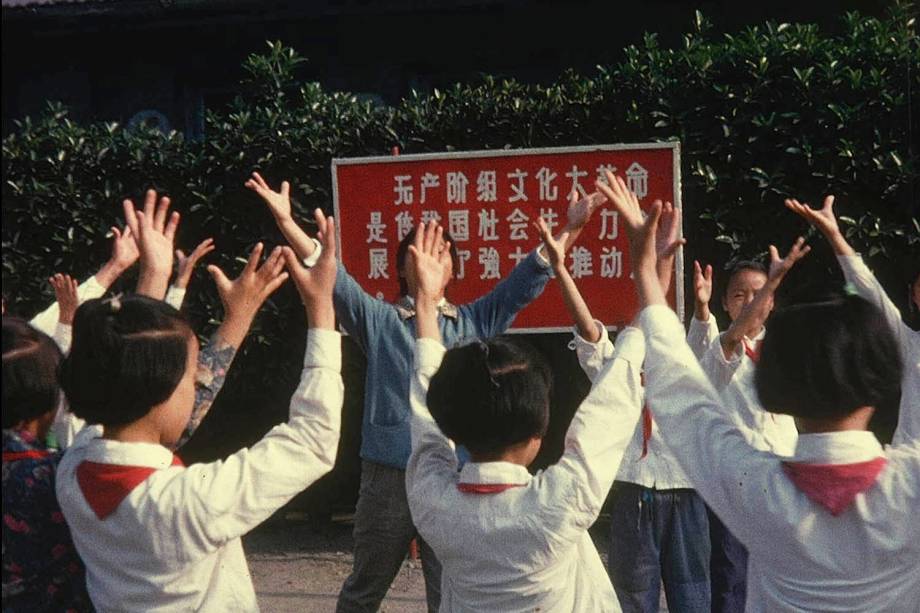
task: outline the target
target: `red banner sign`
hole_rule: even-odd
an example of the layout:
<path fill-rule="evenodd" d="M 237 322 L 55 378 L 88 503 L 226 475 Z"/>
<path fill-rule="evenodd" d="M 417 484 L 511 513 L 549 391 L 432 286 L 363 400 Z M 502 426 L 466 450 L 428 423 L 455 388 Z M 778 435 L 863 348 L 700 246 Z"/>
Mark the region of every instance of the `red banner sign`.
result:
<path fill-rule="evenodd" d="M 332 160 L 335 216 L 339 233 L 340 256 L 347 269 L 369 293 L 387 301 L 398 298 L 396 251 L 400 240 L 420 221 L 438 220 L 452 236 L 461 258 L 447 298 L 460 305 L 486 293 L 540 242 L 532 223 L 540 215 L 555 232 L 566 224 L 567 196 L 573 188 L 585 194 L 595 191 L 594 182 L 608 168 L 625 179 L 645 207 L 657 199 L 680 205 L 679 146 L 676 142 L 547 149 L 462 152 Z M 598 209 L 567 256 L 567 265 L 593 314 L 612 328 L 628 323 L 637 312 L 637 300 L 630 274 L 628 246 L 616 212 L 609 203 Z M 543 295 L 516 317 L 515 331 L 560 331 L 572 328 L 557 285 L 551 281 Z M 682 257 L 678 254 L 676 283 L 672 284 L 671 299 L 683 306 Z"/>

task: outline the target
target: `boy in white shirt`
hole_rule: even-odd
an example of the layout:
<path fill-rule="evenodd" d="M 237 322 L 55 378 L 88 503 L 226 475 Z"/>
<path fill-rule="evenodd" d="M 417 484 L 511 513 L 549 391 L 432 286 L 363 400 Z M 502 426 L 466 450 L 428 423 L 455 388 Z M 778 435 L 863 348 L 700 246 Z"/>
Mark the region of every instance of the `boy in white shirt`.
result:
<path fill-rule="evenodd" d="M 748 612 L 847 611 L 914 612 L 920 597 L 920 524 L 914 516 L 920 500 L 920 441 L 906 437 L 905 443 L 884 449 L 867 429 L 871 415 L 898 391 L 901 368 L 896 342 L 879 310 L 860 297 L 848 296 L 788 307 L 775 314 L 757 365 L 756 380 L 758 395 L 766 408 L 795 416 L 801 430 L 792 458 L 754 448 L 733 420 L 684 340 L 683 328 L 667 305 L 655 275 L 653 238 L 659 215 L 654 209 L 646 222 L 625 197 L 613 200 L 626 226 L 641 305 L 640 321 L 648 343 L 646 395 L 660 423 L 663 435 L 698 491 L 750 551 L 750 566 L 747 607 Z"/>
<path fill-rule="evenodd" d="M 255 611 L 259 609 L 239 538 L 332 468 L 337 449 L 343 392 L 340 370 L 340 337 L 335 331 L 331 296 L 335 275 L 335 234 L 331 219 L 323 222 L 321 236 L 328 253 L 308 272 L 289 249 L 282 254 L 305 304 L 310 327 L 301 383 L 292 399 L 290 421 L 274 428 L 260 442 L 221 461 L 184 467 L 170 449 L 183 435 L 193 408 L 198 340 L 178 313 L 162 301 L 171 271 L 172 243 L 177 216 L 166 222 L 166 204 L 154 212 L 152 203 L 130 223 L 137 228 L 142 263 L 137 292 L 145 295 L 104 302 L 96 300 L 83 305 L 76 314 L 73 347 L 62 369 L 62 383 L 76 415 L 103 426 L 102 438 L 80 437 L 65 455 L 58 470 L 57 496 L 87 570 L 87 588 L 97 610 L 194 611 Z M 245 320 L 286 279 L 279 252 L 256 272 L 257 257 L 249 261 L 254 274 L 245 277 L 262 288 L 255 299 L 239 305 Z M 216 275 L 219 284 L 227 279 Z"/>
<path fill-rule="evenodd" d="M 533 476 L 526 469 L 536 456 L 548 423 L 551 375 L 538 357 L 518 343 L 499 337 L 445 351 L 437 322 L 436 296 L 446 270 L 447 249 L 437 252 L 442 229 L 421 224 L 410 252 L 417 277 L 417 315 L 416 370 L 411 392 L 411 452 L 405 484 L 413 520 L 442 563 L 442 611 L 620 611 L 616 598 L 588 530 L 597 518 L 640 412 L 639 366 L 643 358 L 642 341 L 634 328 L 621 334 L 614 357 L 605 365 L 594 387 L 573 418 L 566 437 L 565 452 L 558 463 Z M 472 460 L 460 469 L 451 439 L 469 450 Z"/>

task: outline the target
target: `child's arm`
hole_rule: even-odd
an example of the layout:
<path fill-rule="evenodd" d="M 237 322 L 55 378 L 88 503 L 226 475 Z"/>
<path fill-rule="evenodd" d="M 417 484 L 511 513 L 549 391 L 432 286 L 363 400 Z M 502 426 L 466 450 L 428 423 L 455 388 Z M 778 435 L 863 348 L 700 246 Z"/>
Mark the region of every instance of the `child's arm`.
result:
<path fill-rule="evenodd" d="M 182 250 L 176 250 L 175 254 L 178 264 L 176 277 L 168 289 L 164 301 L 177 310 L 181 309 L 194 268 L 200 259 L 215 249 L 213 238 L 208 238 L 198 244 L 194 250 L 187 257 Z"/>
<path fill-rule="evenodd" d="M 718 394 L 708 382 L 685 340 L 683 328 L 676 316 L 667 306 L 657 278 L 653 246 L 653 239 L 659 215 L 654 206 L 644 222 L 635 198 L 628 198 L 625 184 L 617 177 L 617 197 L 611 200 L 620 212 L 629 237 L 631 256 L 642 309 L 639 319 L 647 344 L 645 394 L 665 441 L 695 487 L 731 530 L 747 545 L 755 540 L 764 523 L 751 521 L 751 517 L 769 517 L 774 513 L 781 515 L 788 511 L 779 508 L 785 503 L 766 494 L 768 482 L 783 478 L 774 456 L 754 451 L 721 408 Z"/>
<path fill-rule="evenodd" d="M 253 172 L 251 178 L 245 182 L 245 186 L 256 193 L 264 200 L 282 233 L 298 257 L 302 260 L 308 260 L 312 266 L 311 258 L 316 248 L 316 243 L 301 229 L 293 218 L 290 197 L 290 184 L 286 181 L 282 181 L 279 192 L 273 191 L 258 172 Z"/>
<path fill-rule="evenodd" d="M 112 251 L 110 259 L 91 277 L 77 287 L 77 294 L 79 303 L 102 296 L 120 275 L 132 265 L 138 259 L 138 250 L 132 234 L 127 226 L 123 232 L 116 227 L 110 229 L 113 236 Z M 53 335 L 60 318 L 58 301 L 30 320 L 30 325 L 46 334 Z"/>
<path fill-rule="evenodd" d="M 437 372 L 445 352 L 438 322 L 437 302 L 443 277 L 450 258 L 449 244 L 445 244 L 439 249 L 443 230 L 436 222 L 429 225 L 423 223 L 419 225 L 414 242 L 409 248 L 409 260 L 406 266 L 413 266 L 417 276 L 416 307 L 416 328 L 415 367 L 410 388 L 410 426 L 412 450 L 406 472 L 406 484 L 410 507 L 415 515 L 418 511 L 418 503 L 440 495 L 439 489 L 457 473 L 458 461 L 452 445 L 438 427 L 427 408 L 426 397 L 431 378 Z"/>
<path fill-rule="evenodd" d="M 915 347 L 914 356 L 920 351 L 920 333 L 912 330 L 903 322 L 900 312 L 862 259 L 846 241 L 840 229 L 833 209 L 834 196 L 830 195 L 825 198 L 823 206 L 820 210 L 813 209 L 807 204 L 791 198 L 785 201 L 787 208 L 798 214 L 819 230 L 829 242 L 836 255 L 846 281 L 854 287 L 857 294 L 879 308 L 897 339 L 905 359 L 899 419 L 893 440 L 895 444 L 920 439 L 920 396 L 916 396 L 916 390 L 920 389 L 920 366 L 910 362 L 911 346 Z"/>
<path fill-rule="evenodd" d="M 52 276 L 49 281 L 54 290 L 58 307 L 59 318 L 52 337 L 62 352 L 66 354 L 69 350 L 72 338 L 72 326 L 75 313 L 79 304 L 78 288 L 75 280 L 69 275 L 59 273 Z"/>
<path fill-rule="evenodd" d="M 467 309 L 480 337 L 487 338 L 503 333 L 512 323 L 518 312 L 529 304 L 541 294 L 549 278 L 549 264 L 541 253 L 541 247 L 539 247 L 515 267 L 508 276 L 498 283 L 490 292 L 462 308 Z M 572 194 L 567 215 L 567 222 L 563 229 L 556 235 L 555 240 L 563 246 L 563 252 L 568 250 L 580 234 L 594 210 L 604 202 L 604 198 L 597 192 L 579 200 Z"/>
<path fill-rule="evenodd" d="M 263 247 L 259 242 L 252 251 L 249 259 L 240 276 L 231 281 L 217 266 L 209 266 L 208 270 L 214 279 L 225 313 L 224 320 L 207 345 L 202 348 L 199 354 L 194 407 L 186 428 L 176 447 L 180 447 L 186 443 L 205 418 L 222 386 L 235 354 L 245 338 L 256 314 L 269 296 L 288 279 L 288 274 L 283 272 L 284 264 L 281 247 L 276 248 L 260 267 L 259 262 Z"/>
<path fill-rule="evenodd" d="M 785 276 L 799 260 L 805 256 L 810 250 L 810 246 L 804 245 L 804 237 L 799 237 L 790 249 L 785 258 L 781 259 L 775 246 L 770 245 L 771 262 L 767 280 L 765 284 L 755 295 L 752 301 L 746 305 L 739 315 L 729 328 L 720 338 L 721 346 L 726 359 L 739 354 L 744 337 L 752 337 L 759 333 L 770 314 L 773 307 L 775 293 Z"/>
<path fill-rule="evenodd" d="M 694 295 L 695 301 L 694 314 L 691 318 L 687 335 L 687 342 L 697 359 L 702 359 L 713 341 L 718 337 L 719 331 L 717 323 L 709 308 L 712 290 L 712 265 L 706 265 L 705 270 L 698 261 L 694 261 Z"/>
<path fill-rule="evenodd" d="M 136 238 L 140 255 L 140 271 L 136 293 L 158 300 L 163 300 L 167 290 L 169 278 L 172 272 L 173 258 L 173 244 L 180 217 L 176 211 L 169 215 L 170 199 L 162 196 L 157 203 L 157 193 L 151 189 L 146 192 L 143 212 L 137 211 L 133 202 L 129 199 L 123 202 L 125 216 L 132 233 Z"/>
<path fill-rule="evenodd" d="M 829 243 L 837 257 L 846 281 L 854 286 L 857 294 L 874 304 L 881 310 L 903 348 L 906 343 L 906 338 L 911 332 L 903 322 L 899 311 L 862 259 L 848 243 L 840 230 L 833 208 L 834 196 L 830 195 L 825 198 L 822 209 L 818 210 L 813 209 L 807 204 L 794 199 L 788 199 L 784 202 L 788 208 L 802 217 L 819 230 Z"/>
<path fill-rule="evenodd" d="M 275 427 L 259 442 L 230 456 L 224 461 L 193 465 L 184 470 L 176 469 L 176 476 L 164 485 L 164 492 L 157 494 L 163 504 L 175 508 L 179 529 L 191 536 L 186 542 L 207 551 L 247 532 L 264 520 L 333 467 L 338 446 L 343 394 L 340 335 L 334 330 L 334 315 L 331 297 L 336 275 L 334 222 L 330 219 L 320 227 L 325 251 L 313 269 L 305 269 L 291 249 L 285 248 L 282 256 L 303 300 L 310 327 L 300 385 L 292 398 L 288 422 Z"/>

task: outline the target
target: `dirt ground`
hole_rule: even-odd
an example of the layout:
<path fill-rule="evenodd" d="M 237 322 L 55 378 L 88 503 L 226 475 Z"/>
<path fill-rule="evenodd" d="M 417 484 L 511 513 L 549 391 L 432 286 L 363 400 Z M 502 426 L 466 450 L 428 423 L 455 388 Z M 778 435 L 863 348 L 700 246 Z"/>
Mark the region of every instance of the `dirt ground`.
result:
<path fill-rule="evenodd" d="M 338 592 L 351 569 L 352 527 L 349 517 L 336 518 L 331 524 L 318 529 L 312 526 L 302 517 L 290 513 L 283 519 L 275 519 L 263 525 L 242 539 L 261 608 L 266 613 L 325 613 L 334 611 Z M 386 613 L 422 613 L 426 611 L 423 578 L 420 561 L 406 560 L 380 609 Z M 605 563 L 607 524 L 602 517 L 591 531 Z M 667 609 L 662 596 L 661 612 L 666 613 Z"/>

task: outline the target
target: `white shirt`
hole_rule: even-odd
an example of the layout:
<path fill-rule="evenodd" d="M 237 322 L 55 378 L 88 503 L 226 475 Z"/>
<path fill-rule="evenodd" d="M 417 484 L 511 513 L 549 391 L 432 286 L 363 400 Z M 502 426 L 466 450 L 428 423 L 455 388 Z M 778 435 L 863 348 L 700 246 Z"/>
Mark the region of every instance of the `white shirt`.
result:
<path fill-rule="evenodd" d="M 615 480 L 636 484 L 647 488 L 666 489 L 693 488 L 691 484 L 666 446 L 658 431 L 657 423 L 653 419 L 651 435 L 647 442 L 643 441 L 644 422 L 640 419 L 627 446 Z M 580 365 L 593 384 L 604 365 L 614 354 L 614 344 L 610 341 L 607 330 L 600 321 L 594 320 L 602 336 L 597 343 L 590 343 L 578 334 L 577 329 L 573 331 L 574 338 L 569 346 L 574 347 Z M 643 447 L 647 452 L 643 458 Z"/>
<path fill-rule="evenodd" d="M 745 338 L 737 347 L 730 360 L 725 358 L 720 337 L 712 342 L 699 362 L 703 370 L 709 377 L 716 390 L 721 393 L 723 405 L 745 434 L 750 444 L 759 450 L 768 451 L 784 456 L 790 456 L 794 451 L 798 434 L 794 419 L 790 416 L 770 413 L 764 410 L 759 400 L 754 383 L 755 361 L 746 354 L 746 348 L 752 348 L 766 335 L 763 328 L 754 339 Z"/>
<path fill-rule="evenodd" d="M 173 453 L 163 446 L 145 443 L 125 443 L 81 435 L 63 457 L 57 472 L 57 495 L 77 549 L 86 566 L 88 591 L 98 611 L 258 611 L 258 607 L 240 538 L 333 467 L 337 450 L 343 394 L 340 337 L 336 332 L 314 329 L 309 332 L 301 382 L 292 399 L 289 421 L 272 429 L 261 441 L 220 461 L 181 468 L 171 466 Z M 84 460 L 106 464 L 151 467 L 157 469 L 123 499 L 112 514 L 101 521 L 89 506 L 76 478 L 76 469 Z"/>
<path fill-rule="evenodd" d="M 687 342 L 697 359 L 701 360 L 708 351 L 712 343 L 718 338 L 719 334 L 718 324 L 714 316 L 711 312 L 707 321 L 703 321 L 699 320 L 694 316 L 690 318 L 689 328 L 687 334 Z"/>
<path fill-rule="evenodd" d="M 416 370 L 411 389 L 411 423 L 412 453 L 407 467 L 406 486 L 413 522 L 442 563 L 441 612 L 499 611 L 503 613 L 526 612 L 621 611 L 615 594 L 588 531 L 600 512 L 638 418 L 640 407 L 640 367 L 644 354 L 642 335 L 636 328 L 623 332 L 614 357 L 606 364 L 591 391 L 574 416 L 567 434 L 563 456 L 556 464 L 532 476 L 521 466 L 503 462 L 467 463 L 460 472 L 453 447 L 437 426 L 424 403 L 431 376 L 437 371 L 445 351 L 441 343 L 423 338 L 416 343 Z M 459 492 L 458 483 L 518 485 L 497 494 L 474 494 Z M 613 552 L 609 555 L 629 555 L 633 552 Z"/>
<path fill-rule="evenodd" d="M 749 550 L 747 611 L 757 613 L 817 611 L 916 612 L 920 601 L 920 521 L 916 520 L 920 502 L 920 443 L 917 439 L 883 450 L 873 435 L 865 430 L 800 436 L 792 459 L 754 449 L 728 416 L 722 400 L 710 384 L 684 340 L 682 326 L 670 308 L 658 305 L 645 308 L 639 317 L 648 347 L 646 395 L 660 423 L 663 435 L 698 492 Z M 836 517 L 803 494 L 784 473 L 781 462 L 788 459 L 819 464 L 846 464 L 864 461 L 886 455 L 887 463 L 874 484 Z"/>
<path fill-rule="evenodd" d="M 893 438 L 893 445 L 920 438 L 920 389 L 920 332 L 912 330 L 903 321 L 900 313 L 860 256 L 837 256 L 847 282 L 855 287 L 858 295 L 875 305 L 881 310 L 900 346 L 904 364 L 898 425 Z"/>

